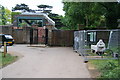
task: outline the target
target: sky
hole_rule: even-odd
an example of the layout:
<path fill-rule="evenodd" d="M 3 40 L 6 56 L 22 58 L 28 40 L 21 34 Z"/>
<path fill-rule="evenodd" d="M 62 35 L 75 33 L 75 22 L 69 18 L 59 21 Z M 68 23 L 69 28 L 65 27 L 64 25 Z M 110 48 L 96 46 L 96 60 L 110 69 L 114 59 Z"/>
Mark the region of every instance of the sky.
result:
<path fill-rule="evenodd" d="M 60 15 L 64 15 L 64 11 L 61 9 L 63 9 L 63 5 L 62 0 L 1 0 L 0 3 L 1 5 L 9 9 L 10 10 L 11 10 L 13 6 L 14 8 L 16 4 L 19 4 L 24 3 L 29 6 L 30 9 L 38 9 L 37 6 L 37 5 L 44 4 L 48 5 L 53 6 L 52 12 Z"/>

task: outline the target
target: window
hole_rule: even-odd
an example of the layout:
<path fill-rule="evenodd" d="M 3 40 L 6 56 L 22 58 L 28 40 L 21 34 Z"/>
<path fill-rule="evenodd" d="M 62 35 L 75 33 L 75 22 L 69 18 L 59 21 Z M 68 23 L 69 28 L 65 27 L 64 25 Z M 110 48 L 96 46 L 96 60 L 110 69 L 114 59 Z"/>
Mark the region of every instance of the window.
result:
<path fill-rule="evenodd" d="M 90 32 L 88 33 L 89 37 L 89 41 L 91 42 L 95 42 L 96 40 L 96 32 Z"/>
<path fill-rule="evenodd" d="M 6 35 L 4 36 L 8 39 L 13 39 L 11 35 Z"/>

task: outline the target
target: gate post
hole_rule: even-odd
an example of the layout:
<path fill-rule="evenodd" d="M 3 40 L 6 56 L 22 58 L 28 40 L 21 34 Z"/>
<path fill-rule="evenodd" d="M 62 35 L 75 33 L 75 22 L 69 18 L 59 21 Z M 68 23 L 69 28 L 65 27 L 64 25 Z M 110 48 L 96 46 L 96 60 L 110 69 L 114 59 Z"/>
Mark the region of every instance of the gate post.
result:
<path fill-rule="evenodd" d="M 5 41 L 4 43 L 4 57 L 6 57 L 7 51 L 7 45 Z"/>
<path fill-rule="evenodd" d="M 33 44 L 33 28 L 30 28 L 30 45 Z"/>
<path fill-rule="evenodd" d="M 46 27 L 45 32 L 45 45 L 49 44 L 48 43 L 48 29 Z"/>

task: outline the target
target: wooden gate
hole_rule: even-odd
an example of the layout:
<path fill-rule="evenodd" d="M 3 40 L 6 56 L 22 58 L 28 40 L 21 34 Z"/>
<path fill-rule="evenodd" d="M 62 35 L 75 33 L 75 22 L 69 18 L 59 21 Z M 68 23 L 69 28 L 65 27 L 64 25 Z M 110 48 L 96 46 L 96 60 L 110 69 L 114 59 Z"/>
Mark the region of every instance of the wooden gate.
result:
<path fill-rule="evenodd" d="M 38 29 L 30 28 L 30 44 L 37 44 L 38 42 Z"/>
<path fill-rule="evenodd" d="M 73 46 L 74 35 L 74 31 L 70 30 L 52 30 L 51 34 L 51 39 L 50 37 L 49 35 L 49 39 L 50 39 L 52 40 L 49 40 L 48 44 L 51 46 Z"/>

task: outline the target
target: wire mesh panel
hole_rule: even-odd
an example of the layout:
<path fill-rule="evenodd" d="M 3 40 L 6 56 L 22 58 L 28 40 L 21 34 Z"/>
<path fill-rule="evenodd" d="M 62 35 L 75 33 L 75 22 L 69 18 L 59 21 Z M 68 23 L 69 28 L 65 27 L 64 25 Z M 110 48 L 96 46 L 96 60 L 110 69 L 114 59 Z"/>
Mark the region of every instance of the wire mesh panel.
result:
<path fill-rule="evenodd" d="M 110 35 L 108 45 L 108 49 L 112 50 L 113 52 L 114 57 L 118 56 L 118 54 L 120 50 L 120 30 L 113 30 L 115 31 L 110 31 Z"/>
<path fill-rule="evenodd" d="M 89 60 L 90 59 L 118 59 L 119 54 L 118 54 L 120 51 L 120 30 L 118 29 L 116 30 L 89 30 L 75 31 L 74 34 L 74 50 L 78 52 L 80 55 L 84 57 L 85 61 Z M 98 47 L 97 42 L 98 44 L 99 40 L 103 40 L 103 43 L 106 45 L 103 51 L 101 52 L 96 50 L 101 50 L 97 48 L 101 48 L 103 47 Z M 94 49 L 95 51 L 92 50 L 91 46 L 94 46 L 96 48 L 98 49 Z M 99 56 L 98 54 L 99 52 Z"/>
<path fill-rule="evenodd" d="M 85 45 L 86 38 L 85 34 L 86 36 L 85 32 L 86 34 L 85 30 L 83 31 L 79 31 L 79 48 L 78 52 L 83 56 L 85 56 L 85 47 L 86 43 Z"/>
<path fill-rule="evenodd" d="M 75 31 L 74 34 L 74 51 L 78 52 L 79 46 L 79 31 Z"/>

